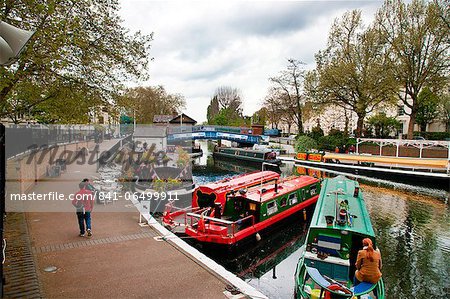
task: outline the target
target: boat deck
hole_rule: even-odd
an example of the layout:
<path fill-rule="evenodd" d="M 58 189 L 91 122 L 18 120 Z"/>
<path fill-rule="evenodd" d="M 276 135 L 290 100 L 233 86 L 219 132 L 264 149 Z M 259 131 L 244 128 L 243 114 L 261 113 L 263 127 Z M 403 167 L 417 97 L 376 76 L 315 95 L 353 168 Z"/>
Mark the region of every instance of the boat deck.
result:
<path fill-rule="evenodd" d="M 447 169 L 450 160 L 444 159 L 422 158 L 401 157 L 379 156 L 369 155 L 347 154 L 327 153 L 323 156 L 325 160 L 329 159 L 340 160 L 353 161 L 362 162 L 379 163 L 390 164 L 405 165 L 421 167 L 429 167 Z"/>

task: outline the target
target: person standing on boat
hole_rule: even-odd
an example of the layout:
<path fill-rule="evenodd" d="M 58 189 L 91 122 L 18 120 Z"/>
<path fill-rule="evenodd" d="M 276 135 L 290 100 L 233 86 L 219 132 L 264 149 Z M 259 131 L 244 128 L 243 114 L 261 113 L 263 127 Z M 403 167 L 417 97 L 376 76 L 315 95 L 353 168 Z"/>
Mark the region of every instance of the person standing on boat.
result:
<path fill-rule="evenodd" d="M 382 266 L 381 255 L 378 249 L 374 250 L 372 240 L 369 238 L 364 238 L 363 241 L 363 249 L 359 250 L 357 258 L 354 285 L 356 285 L 361 282 L 366 282 L 370 283 L 375 284 L 379 281 L 382 275 L 381 270 Z"/>
<path fill-rule="evenodd" d="M 91 227 L 91 213 L 93 209 L 94 205 L 94 193 L 87 188 L 89 182 L 84 182 L 84 181 L 79 184 L 80 191 L 76 192 L 72 201 L 72 205 L 76 207 L 76 211 L 80 232 L 80 237 L 85 237 L 86 228 L 88 236 L 92 236 Z"/>

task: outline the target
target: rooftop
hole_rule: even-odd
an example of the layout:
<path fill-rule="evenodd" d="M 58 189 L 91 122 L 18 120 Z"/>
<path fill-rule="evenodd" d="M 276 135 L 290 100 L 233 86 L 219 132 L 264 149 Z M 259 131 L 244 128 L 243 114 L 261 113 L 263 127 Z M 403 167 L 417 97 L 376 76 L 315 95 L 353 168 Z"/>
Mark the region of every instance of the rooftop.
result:
<path fill-rule="evenodd" d="M 357 198 L 353 196 L 356 187 L 360 188 L 358 182 L 348 179 L 342 175 L 331 179 L 327 179 L 323 181 L 321 191 L 311 223 L 310 229 L 317 228 L 330 228 L 338 230 L 345 230 L 374 237 L 374 233 L 366 206 L 361 192 L 359 192 Z M 349 214 L 357 217 L 353 217 L 352 225 L 338 225 L 334 220 L 333 225 L 327 225 L 325 216 L 331 216 L 335 217 L 337 206 L 342 200 L 347 200 Z"/>

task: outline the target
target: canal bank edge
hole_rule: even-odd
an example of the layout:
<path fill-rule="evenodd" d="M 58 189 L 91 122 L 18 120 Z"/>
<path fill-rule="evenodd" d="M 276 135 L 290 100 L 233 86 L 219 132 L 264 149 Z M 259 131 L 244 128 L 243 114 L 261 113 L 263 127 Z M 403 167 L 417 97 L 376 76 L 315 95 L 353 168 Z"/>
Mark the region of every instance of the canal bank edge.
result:
<path fill-rule="evenodd" d="M 148 214 L 141 215 L 146 219 L 147 223 L 160 234 L 163 240 L 174 246 L 184 254 L 195 262 L 220 279 L 225 281 L 235 287 L 243 294 L 251 298 L 268 299 L 268 297 L 248 284 L 243 280 L 227 270 L 222 266 L 217 263 L 185 242 L 177 236 L 165 228 L 154 218 Z"/>

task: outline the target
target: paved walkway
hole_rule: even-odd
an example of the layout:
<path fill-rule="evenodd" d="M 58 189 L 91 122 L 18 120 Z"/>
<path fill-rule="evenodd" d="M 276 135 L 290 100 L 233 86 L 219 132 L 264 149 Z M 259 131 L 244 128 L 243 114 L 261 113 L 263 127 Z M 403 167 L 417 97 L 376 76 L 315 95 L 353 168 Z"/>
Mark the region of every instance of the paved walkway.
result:
<path fill-rule="evenodd" d="M 139 215 L 135 208 L 122 201 L 113 204 L 119 207 L 118 212 L 110 212 L 107 205 L 96 205 L 92 215 L 93 237 L 79 237 L 76 212 L 34 212 L 14 214 L 26 220 L 26 226 L 20 234 L 28 234 L 29 240 L 23 242 L 32 254 L 28 253 L 28 263 L 35 259 L 36 269 L 29 270 L 31 282 L 36 277 L 40 284 L 32 283 L 33 296 L 53 298 L 145 298 L 224 298 L 225 283 L 168 243 L 154 239 L 157 233 L 149 227 L 141 227 L 137 224 Z M 96 165 L 70 165 L 60 178 L 38 183 L 33 192 L 59 192 L 68 195 L 77 191 L 77 183 L 85 177 L 96 176 Z M 6 274 L 7 281 L 4 289 L 16 291 L 4 294 L 8 297 L 24 297 L 26 290 L 18 288 L 13 274 Z M 19 226 L 20 219 L 15 221 L 6 221 L 6 238 Z M 5 266 L 10 269 L 18 266 L 9 254 Z M 50 273 L 43 270 L 51 265 L 58 269 Z M 113 141 L 106 141 L 101 146 L 101 150 L 111 145 Z M 9 252 L 18 252 L 12 243 L 9 247 Z"/>

